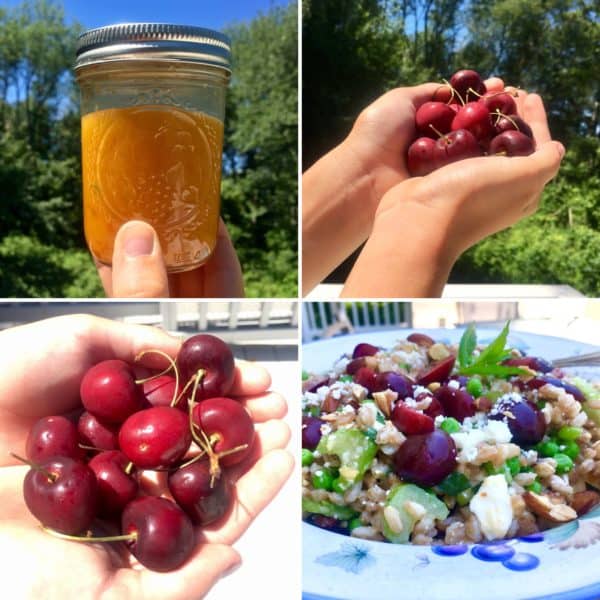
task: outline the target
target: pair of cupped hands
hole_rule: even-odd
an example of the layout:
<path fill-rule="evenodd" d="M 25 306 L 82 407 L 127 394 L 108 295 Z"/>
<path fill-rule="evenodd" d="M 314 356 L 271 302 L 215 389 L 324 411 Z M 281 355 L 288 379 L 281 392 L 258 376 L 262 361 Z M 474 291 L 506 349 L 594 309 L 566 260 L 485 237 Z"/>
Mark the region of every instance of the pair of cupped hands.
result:
<path fill-rule="evenodd" d="M 505 86 L 500 78 L 485 80 L 487 90 L 516 92 L 517 111 L 532 128 L 537 151 L 526 157 L 486 156 L 459 161 L 436 170 L 424 177 L 409 177 L 406 158 L 407 150 L 416 137 L 415 112 L 422 104 L 431 100 L 440 84 L 431 83 L 392 90 L 378 99 L 360 114 L 347 138 L 307 170 L 303 178 L 303 293 L 307 293 L 367 239 L 341 293 L 348 297 L 423 297 L 440 295 L 454 263 L 465 250 L 484 238 L 510 226 L 536 211 L 544 186 L 557 174 L 565 149 L 558 141 L 552 141 L 542 100 L 539 95 Z"/>
<path fill-rule="evenodd" d="M 230 395 L 243 403 L 255 422 L 256 436 L 251 455 L 239 465 L 227 470 L 227 476 L 235 486 L 234 505 L 224 518 L 197 533 L 198 545 L 192 557 L 179 569 L 166 573 L 154 572 L 140 566 L 130 557 L 126 559 L 108 544 L 92 544 L 61 540 L 44 532 L 25 506 L 22 494 L 23 479 L 29 468 L 13 459 L 9 451 L 24 456 L 26 439 L 31 425 L 43 416 L 68 413 L 79 406 L 79 385 L 85 371 L 102 360 L 117 358 L 131 363 L 142 350 L 157 349 L 175 358 L 181 341 L 156 328 L 126 324 L 84 315 L 69 315 L 13 328 L 0 333 L 0 532 L 3 581 L 3 597 L 52 600 L 81 599 L 125 600 L 130 599 L 187 600 L 204 596 L 217 580 L 236 567 L 242 560 L 232 545 L 276 494 L 289 476 L 293 467 L 293 459 L 285 449 L 290 437 L 289 427 L 280 420 L 287 412 L 285 400 L 278 394 L 269 391 L 270 377 L 263 367 L 253 363 L 236 360 L 236 376 Z M 141 362 L 141 366 L 163 369 L 166 361 L 157 355 L 147 354 Z"/>

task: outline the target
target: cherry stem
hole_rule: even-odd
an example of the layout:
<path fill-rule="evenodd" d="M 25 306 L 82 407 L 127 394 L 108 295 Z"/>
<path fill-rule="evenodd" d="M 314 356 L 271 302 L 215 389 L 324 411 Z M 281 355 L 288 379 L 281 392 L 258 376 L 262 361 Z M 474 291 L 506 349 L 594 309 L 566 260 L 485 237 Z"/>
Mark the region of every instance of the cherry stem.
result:
<path fill-rule="evenodd" d="M 446 137 L 444 133 L 443 135 L 434 125 L 430 123 L 429 126 L 440 138 L 445 137 Z"/>
<path fill-rule="evenodd" d="M 12 452 L 9 452 L 9 456 L 10 455 L 21 462 L 28 465 L 31 468 L 45 475 L 50 483 L 54 483 L 59 478 L 56 474 L 46 470 L 24 458 Z"/>
<path fill-rule="evenodd" d="M 463 107 L 466 103 L 463 99 L 459 92 L 445 79 L 441 79 L 446 85 L 450 87 L 452 91 L 452 94 L 451 101 L 454 97 L 455 94 L 459 99 Z"/>
<path fill-rule="evenodd" d="M 501 118 L 503 117 L 509 120 L 513 125 L 517 131 L 520 131 L 520 128 L 519 128 L 517 123 L 508 115 L 504 114 L 500 112 L 499 108 L 496 108 L 495 113 L 494 113 L 497 117 L 496 121 L 493 126 L 496 126 Z"/>
<path fill-rule="evenodd" d="M 174 389 L 173 396 L 170 406 L 175 407 L 178 400 L 179 378 L 179 373 L 175 361 L 167 354 L 159 350 L 151 349 L 139 353 L 135 358 L 136 363 L 144 356 L 148 354 L 157 354 L 165 358 L 169 363 L 169 367 L 164 370 L 160 373 L 151 377 L 136 381 L 137 384 L 142 384 L 155 379 L 166 374 L 171 370 L 173 370 L 175 374 L 175 379 L 176 381 Z"/>
<path fill-rule="evenodd" d="M 124 470 L 125 474 L 130 475 L 132 472 L 134 468 L 134 463 L 130 461 L 129 461 Z"/>
<path fill-rule="evenodd" d="M 178 404 L 181 399 L 187 391 L 191 385 L 194 385 L 194 389 L 192 394 L 192 398 L 195 399 L 195 396 L 197 389 L 199 383 L 198 378 L 202 379 L 206 373 L 201 368 L 195 375 L 191 377 L 182 390 L 178 396 L 175 404 Z"/>
<path fill-rule="evenodd" d="M 445 87 L 449 87 L 451 91 L 451 96 L 449 100 L 446 104 L 449 105 L 451 104 L 454 97 L 457 93 L 453 86 L 445 79 L 442 79 L 444 85 L 437 89 L 439 89 Z"/>
<path fill-rule="evenodd" d="M 470 91 L 471 92 L 479 98 L 482 98 L 483 96 L 484 95 L 480 94 L 475 90 L 471 87 L 469 87 L 467 91 L 467 95 Z"/>
<path fill-rule="evenodd" d="M 95 447 L 86 445 L 84 444 L 78 443 L 78 446 L 83 449 L 86 450 L 96 451 L 101 452 L 105 451 L 105 450 Z"/>
<path fill-rule="evenodd" d="M 197 455 L 193 457 L 179 466 L 177 470 L 182 469 L 200 460 L 205 457 L 206 452 L 204 450 L 200 450 L 202 451 Z"/>
<path fill-rule="evenodd" d="M 73 541 L 86 542 L 88 543 L 103 542 L 126 541 L 137 540 L 137 532 L 133 532 L 129 534 L 117 535 L 113 536 L 97 537 L 85 536 L 87 537 L 77 536 L 73 536 L 61 533 L 41 525 L 41 529 L 50 534 L 58 538 Z"/>

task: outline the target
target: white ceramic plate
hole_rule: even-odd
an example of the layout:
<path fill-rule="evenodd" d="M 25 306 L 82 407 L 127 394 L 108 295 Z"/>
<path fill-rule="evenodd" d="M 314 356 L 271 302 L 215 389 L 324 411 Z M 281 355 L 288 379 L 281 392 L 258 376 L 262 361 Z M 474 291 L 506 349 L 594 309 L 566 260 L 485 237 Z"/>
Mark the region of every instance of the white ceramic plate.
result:
<path fill-rule="evenodd" d="M 403 545 L 366 541 L 334 533 L 303 523 L 303 600 L 518 600 L 596 600 L 600 598 L 600 509 L 596 509 L 578 520 L 533 536 L 496 543 L 439 547 Z M 356 343 L 365 342 L 387 348 L 413 331 L 407 329 L 390 332 L 370 333 L 349 336 L 308 344 L 303 347 L 303 370 L 324 374 L 343 353 L 351 353 Z M 550 360 L 593 351 L 599 348 L 572 341 L 551 337 L 516 332 L 509 335 L 509 344 L 531 354 Z M 463 330 L 421 330 L 439 341 L 458 342 Z M 490 342 L 500 331 L 477 327 L 478 340 L 482 343 Z M 600 379 L 600 369 L 578 369 L 583 377 Z"/>

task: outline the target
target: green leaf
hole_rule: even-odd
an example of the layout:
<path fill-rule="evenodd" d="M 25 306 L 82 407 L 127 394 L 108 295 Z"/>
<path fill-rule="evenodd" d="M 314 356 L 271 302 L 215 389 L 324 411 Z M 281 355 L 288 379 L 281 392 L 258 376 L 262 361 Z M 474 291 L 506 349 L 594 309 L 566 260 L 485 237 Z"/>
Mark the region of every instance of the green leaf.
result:
<path fill-rule="evenodd" d="M 506 358 L 505 347 L 509 331 L 510 321 L 507 321 L 502 331 L 481 353 L 474 364 L 495 364 Z"/>
<path fill-rule="evenodd" d="M 470 324 L 464 332 L 461 338 L 459 345 L 458 358 L 460 367 L 466 367 L 472 363 L 472 356 L 477 344 L 477 338 L 474 324 Z"/>
<path fill-rule="evenodd" d="M 506 377 L 514 375 L 527 375 L 528 371 L 518 367 L 509 366 L 494 364 L 480 364 L 476 363 L 468 367 L 459 370 L 459 375 L 492 375 L 500 377 Z"/>

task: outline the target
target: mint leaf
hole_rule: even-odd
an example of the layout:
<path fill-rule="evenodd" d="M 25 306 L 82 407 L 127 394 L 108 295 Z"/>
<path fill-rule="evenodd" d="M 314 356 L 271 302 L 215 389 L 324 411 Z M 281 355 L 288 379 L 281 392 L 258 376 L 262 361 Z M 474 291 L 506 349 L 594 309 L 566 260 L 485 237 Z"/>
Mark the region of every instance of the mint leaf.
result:
<path fill-rule="evenodd" d="M 514 375 L 525 375 L 529 372 L 519 367 L 509 366 L 494 364 L 474 364 L 468 367 L 460 369 L 459 374 L 464 375 L 492 375 L 500 377 L 506 377 Z"/>
<path fill-rule="evenodd" d="M 472 356 L 477 344 L 477 338 L 474 324 L 470 324 L 464 332 L 459 343 L 458 358 L 460 368 L 461 367 L 466 367 L 470 365 L 472 361 Z"/>
<path fill-rule="evenodd" d="M 496 339 L 493 340 L 481 353 L 474 364 L 496 364 L 507 357 L 505 347 L 509 331 L 510 321 L 507 321 L 503 329 Z"/>

